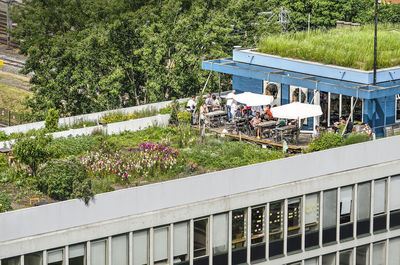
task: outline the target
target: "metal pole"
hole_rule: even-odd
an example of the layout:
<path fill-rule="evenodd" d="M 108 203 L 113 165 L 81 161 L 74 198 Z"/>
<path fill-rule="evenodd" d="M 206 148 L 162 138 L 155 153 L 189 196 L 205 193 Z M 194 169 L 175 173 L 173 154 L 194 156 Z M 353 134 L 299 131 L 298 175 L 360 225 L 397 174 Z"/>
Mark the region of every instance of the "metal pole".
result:
<path fill-rule="evenodd" d="M 378 16 L 378 0 L 375 0 L 375 24 L 374 41 L 374 54 L 373 79 L 373 85 L 376 85 L 376 81 L 377 63 L 377 34 Z"/>

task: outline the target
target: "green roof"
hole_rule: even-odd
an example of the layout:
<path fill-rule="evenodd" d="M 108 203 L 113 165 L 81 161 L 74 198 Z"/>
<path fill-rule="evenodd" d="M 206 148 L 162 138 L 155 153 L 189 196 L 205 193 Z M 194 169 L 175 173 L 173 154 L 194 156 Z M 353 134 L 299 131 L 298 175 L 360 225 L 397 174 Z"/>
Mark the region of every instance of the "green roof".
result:
<path fill-rule="evenodd" d="M 289 33 L 278 35 L 271 35 L 261 38 L 259 45 L 259 52 L 286 57 L 346 67 L 363 70 L 373 70 L 374 25 L 365 25 L 367 26 L 355 27 L 337 28 L 329 30 L 317 30 L 306 32 Z M 400 24 L 386 24 L 378 26 L 378 69 L 400 66 Z"/>

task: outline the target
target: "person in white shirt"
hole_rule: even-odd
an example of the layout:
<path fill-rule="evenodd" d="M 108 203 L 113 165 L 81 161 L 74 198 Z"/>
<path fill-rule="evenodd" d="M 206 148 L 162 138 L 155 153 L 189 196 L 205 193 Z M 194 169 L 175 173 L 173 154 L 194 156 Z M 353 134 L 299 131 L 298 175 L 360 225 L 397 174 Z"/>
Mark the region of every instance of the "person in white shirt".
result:
<path fill-rule="evenodd" d="M 195 109 L 196 105 L 195 98 L 195 96 L 192 96 L 190 100 L 187 102 L 186 109 L 191 112 L 193 113 Z"/>
<path fill-rule="evenodd" d="M 205 101 L 205 102 L 207 106 L 211 106 L 213 102 L 212 96 L 210 92 L 208 92 L 207 97 Z"/>
<path fill-rule="evenodd" d="M 227 104 L 226 102 L 227 108 L 228 117 L 230 120 L 233 116 L 232 113 L 232 106 L 236 107 L 236 103 L 234 99 L 233 98 L 236 92 L 237 91 L 233 90 L 227 95 Z M 233 108 L 234 111 L 236 109 L 234 108 Z"/>

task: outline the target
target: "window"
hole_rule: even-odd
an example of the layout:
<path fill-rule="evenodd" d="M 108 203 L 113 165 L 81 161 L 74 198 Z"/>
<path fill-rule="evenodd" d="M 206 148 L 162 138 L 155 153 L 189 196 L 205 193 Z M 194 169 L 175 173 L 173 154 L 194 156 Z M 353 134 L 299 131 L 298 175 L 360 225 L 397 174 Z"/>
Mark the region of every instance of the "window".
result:
<path fill-rule="evenodd" d="M 153 244 L 153 252 L 154 264 L 167 264 L 168 262 L 168 245 L 169 247 L 168 241 L 169 235 L 168 237 L 169 232 L 169 228 L 167 227 L 160 227 L 162 228 L 158 228 L 154 229 Z"/>
<path fill-rule="evenodd" d="M 391 176 L 390 187 L 390 227 L 392 228 L 396 228 L 400 227 L 400 192 L 399 194 L 400 188 L 400 176 L 393 176 L 392 178 Z"/>
<path fill-rule="evenodd" d="M 346 251 L 341 251 L 339 254 L 339 264 L 342 265 L 353 265 L 353 250 L 344 250 Z"/>
<path fill-rule="evenodd" d="M 357 195 L 357 202 L 358 206 L 357 209 L 357 235 L 368 234 L 370 229 L 370 214 L 371 192 L 371 186 L 370 182 L 366 182 L 368 183 L 362 183 L 358 185 Z"/>
<path fill-rule="evenodd" d="M 386 228 L 386 179 L 382 179 L 384 180 L 379 180 L 375 181 L 374 190 L 374 221 L 373 228 L 374 232 L 379 231 L 385 230 Z"/>
<path fill-rule="evenodd" d="M 358 99 L 353 97 L 353 103 L 354 107 L 353 112 L 353 121 L 356 122 L 362 122 L 363 120 L 363 100 L 359 98 Z"/>
<path fill-rule="evenodd" d="M 189 246 L 188 235 L 189 230 L 188 227 L 188 222 L 184 222 L 180 223 L 174 224 L 173 229 L 173 247 L 174 263 L 177 263 L 181 262 L 186 261 L 189 259 L 189 249 L 188 244 Z"/>
<path fill-rule="evenodd" d="M 1 260 L 1 265 L 20 265 L 21 263 L 21 258 L 19 257 L 12 257 L 14 258 L 10 258 Z"/>
<path fill-rule="evenodd" d="M 339 94 L 330 93 L 330 121 L 329 125 L 331 125 L 339 121 L 339 111 L 340 105 L 339 98 Z"/>
<path fill-rule="evenodd" d="M 50 265 L 62 265 L 63 263 L 63 258 L 64 252 L 63 254 L 63 249 L 59 249 L 57 250 L 48 251 L 47 254 L 47 264 Z"/>
<path fill-rule="evenodd" d="M 313 258 L 305 260 L 304 265 L 318 265 L 319 263 L 319 258 Z"/>
<path fill-rule="evenodd" d="M 265 207 L 256 207 L 251 209 L 251 256 L 250 261 L 252 262 L 257 260 L 261 260 L 265 259 Z"/>
<path fill-rule="evenodd" d="M 388 261 L 388 265 L 399 265 L 400 263 L 400 257 L 399 253 L 400 247 L 400 237 L 398 237 L 389 240 L 389 248 Z"/>
<path fill-rule="evenodd" d="M 27 265 L 42 265 L 43 259 L 43 252 L 36 252 L 38 253 L 33 253 L 25 255 L 24 256 L 24 264 Z"/>
<path fill-rule="evenodd" d="M 91 259 L 91 264 L 102 265 L 106 265 L 107 263 L 107 240 L 105 239 L 103 240 L 101 240 L 93 242 L 90 243 L 91 249 L 91 253 L 90 257 Z"/>
<path fill-rule="evenodd" d="M 336 253 L 331 253 L 333 254 L 330 254 L 322 256 L 322 265 L 335 265 L 336 263 Z"/>
<path fill-rule="evenodd" d="M 345 116 L 346 118 L 350 116 L 351 114 L 352 101 L 352 97 L 344 95 L 341 95 L 341 116 Z"/>
<path fill-rule="evenodd" d="M 240 210 L 237 210 L 232 212 L 232 247 L 233 249 L 245 247 L 246 245 L 247 231 L 246 226 L 247 228 L 247 216 L 245 208 Z"/>
<path fill-rule="evenodd" d="M 316 194 L 312 194 L 306 195 L 305 206 L 305 247 L 308 248 L 316 246 L 318 246 L 319 242 L 319 193 L 314 193 Z"/>
<path fill-rule="evenodd" d="M 213 218 L 213 249 L 214 255 L 220 253 L 224 253 L 228 251 L 228 214 L 218 214 L 220 215 L 215 215 Z"/>
<path fill-rule="evenodd" d="M 396 95 L 396 99 L 395 112 L 396 122 L 400 121 L 400 94 L 398 94 Z"/>
<path fill-rule="evenodd" d="M 208 218 L 204 218 L 206 219 L 202 219 L 194 221 L 194 257 L 199 257 L 208 255 L 208 234 L 209 236 L 208 229 Z"/>
<path fill-rule="evenodd" d="M 112 237 L 111 245 L 111 251 L 112 265 L 128 265 L 128 235 L 124 234 L 125 235 L 121 235 Z"/>
<path fill-rule="evenodd" d="M 85 244 L 77 244 L 79 245 L 75 245 L 69 246 L 69 265 L 83 265 L 87 262 L 85 262 L 86 258 L 85 252 L 86 252 Z"/>
<path fill-rule="evenodd" d="M 267 95 L 273 96 L 274 98 L 273 103 L 272 101 L 271 106 L 280 106 L 281 104 L 281 84 L 272 82 L 264 81 L 264 94 Z"/>
<path fill-rule="evenodd" d="M 290 87 L 290 103 L 295 102 L 307 103 L 308 102 L 307 99 L 308 89 L 306 88 L 291 86 Z"/>
<path fill-rule="evenodd" d="M 148 231 L 149 230 L 145 230 L 141 231 L 135 232 L 133 234 L 133 241 L 132 245 L 133 249 L 133 264 L 136 265 L 143 265 L 148 264 L 148 254 L 149 243 L 148 236 L 149 238 Z"/>
<path fill-rule="evenodd" d="M 336 216 L 337 202 L 337 194 L 336 190 L 332 190 L 328 191 L 324 191 L 323 196 L 323 224 L 322 222 L 323 228 L 323 242 L 324 244 L 334 242 L 336 242 Z"/>
<path fill-rule="evenodd" d="M 373 259 L 372 264 L 375 265 L 385 265 L 386 263 L 385 246 L 385 242 L 381 242 L 377 243 L 374 243 L 373 246 Z"/>
<path fill-rule="evenodd" d="M 353 203 L 353 186 L 349 186 L 345 187 L 340 188 L 340 222 L 341 226 L 340 231 L 340 239 L 342 240 L 344 239 L 353 237 L 353 212 L 352 207 Z"/>
<path fill-rule="evenodd" d="M 269 241 L 270 239 L 269 248 L 269 255 L 270 257 L 279 255 L 283 254 L 283 213 L 284 215 L 283 208 L 283 202 L 272 202 L 274 203 L 270 203 L 269 224 Z"/>
<path fill-rule="evenodd" d="M 296 198 L 288 200 L 287 224 L 288 239 L 287 246 L 287 252 L 291 252 L 296 251 L 301 249 L 301 232 L 300 227 L 301 221 L 300 223 L 301 217 L 300 219 L 301 207 L 301 198 Z"/>
<path fill-rule="evenodd" d="M 356 265 L 369 265 L 369 247 L 368 245 L 364 245 L 356 248 Z"/>

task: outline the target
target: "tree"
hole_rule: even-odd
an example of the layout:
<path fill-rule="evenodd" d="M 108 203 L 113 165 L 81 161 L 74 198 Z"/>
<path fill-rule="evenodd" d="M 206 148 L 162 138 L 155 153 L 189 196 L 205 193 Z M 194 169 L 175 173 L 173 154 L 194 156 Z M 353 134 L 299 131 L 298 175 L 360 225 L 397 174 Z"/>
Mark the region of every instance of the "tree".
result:
<path fill-rule="evenodd" d="M 40 165 L 48 161 L 52 156 L 54 152 L 49 146 L 49 145 L 52 140 L 52 136 L 48 136 L 41 134 L 33 138 L 23 138 L 17 139 L 13 152 L 19 162 L 26 165 L 30 168 L 32 175 L 35 176 Z"/>

